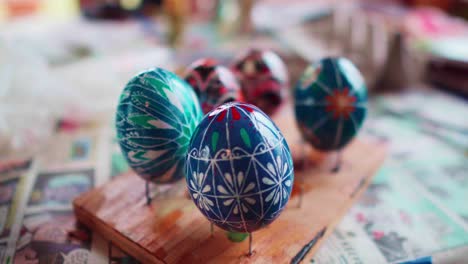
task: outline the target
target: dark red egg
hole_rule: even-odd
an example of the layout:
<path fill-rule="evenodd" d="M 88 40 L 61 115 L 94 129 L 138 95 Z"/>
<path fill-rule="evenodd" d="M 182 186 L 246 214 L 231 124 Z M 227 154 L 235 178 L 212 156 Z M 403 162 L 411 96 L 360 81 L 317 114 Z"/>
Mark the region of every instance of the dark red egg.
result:
<path fill-rule="evenodd" d="M 288 73 L 285 65 L 281 58 L 275 53 L 269 50 L 251 49 L 236 60 L 232 67 L 233 71 L 241 84 L 242 91 L 246 102 L 256 105 L 266 113 L 270 115 L 280 106 L 284 99 L 289 85 Z"/>
<path fill-rule="evenodd" d="M 193 88 L 197 95 L 203 111 L 205 114 L 215 108 L 227 102 L 238 101 L 242 101 L 242 94 L 239 83 L 230 69 L 218 64 L 216 60 L 208 58 L 200 59 L 191 64 L 186 71 L 185 79 Z"/>

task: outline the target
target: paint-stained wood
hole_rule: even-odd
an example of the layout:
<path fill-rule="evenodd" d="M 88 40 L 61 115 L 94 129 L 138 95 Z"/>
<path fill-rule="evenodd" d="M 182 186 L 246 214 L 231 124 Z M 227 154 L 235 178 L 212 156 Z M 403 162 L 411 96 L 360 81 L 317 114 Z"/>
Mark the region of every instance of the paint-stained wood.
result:
<path fill-rule="evenodd" d="M 296 263 L 311 256 L 365 188 L 385 158 L 385 145 L 356 140 L 343 150 L 343 161 L 341 170 L 337 173 L 332 173 L 328 170 L 333 166 L 334 154 L 325 155 L 303 147 L 292 117 L 290 109 L 283 109 L 274 119 L 287 139 L 296 161 L 301 161 L 305 156 L 307 161 L 305 166 L 299 162 L 302 168 L 295 171 L 295 185 L 292 197 L 286 208 L 277 220 L 267 227 L 253 234 L 253 256 L 247 256 L 248 248 L 248 239 L 239 243 L 231 242 L 227 237 L 226 232 L 216 227 L 213 236 L 210 235 L 210 225 L 187 196 L 185 180 L 171 186 L 155 187 L 156 195 L 150 207 L 145 206 L 145 182 L 133 173 L 122 175 L 105 184 L 82 195 L 74 201 L 74 209 L 79 221 L 96 231 L 134 257 L 144 263 Z M 304 191 L 302 206 L 298 209 L 299 185 Z"/>

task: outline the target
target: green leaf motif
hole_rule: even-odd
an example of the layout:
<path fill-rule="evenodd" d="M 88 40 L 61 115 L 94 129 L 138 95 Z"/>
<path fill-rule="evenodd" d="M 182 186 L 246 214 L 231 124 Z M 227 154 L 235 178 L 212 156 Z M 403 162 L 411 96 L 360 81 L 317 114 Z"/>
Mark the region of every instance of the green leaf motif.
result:
<path fill-rule="evenodd" d="M 251 147 L 251 143 L 250 138 L 247 132 L 244 128 L 241 128 L 240 130 L 240 134 L 242 139 L 246 145 L 250 148 Z"/>
<path fill-rule="evenodd" d="M 203 116 L 195 94 L 192 88 L 184 81 L 174 74 L 161 68 L 156 68 L 140 73 L 129 81 L 122 93 L 115 119 L 118 141 L 126 160 L 131 167 L 138 171 L 139 175 L 148 180 L 158 183 L 174 182 L 184 176 L 185 159 L 192 134 Z"/>
<path fill-rule="evenodd" d="M 219 134 L 218 132 L 214 132 L 212 136 L 211 142 L 213 151 L 216 151 L 217 145 L 219 138 Z"/>
<path fill-rule="evenodd" d="M 149 159 L 143 156 L 146 154 L 146 151 L 138 151 L 137 153 L 133 155 L 133 158 L 140 160 L 147 160 Z"/>
<path fill-rule="evenodd" d="M 133 123 L 145 128 L 151 128 L 156 127 L 149 123 L 149 121 L 154 120 L 154 118 L 150 116 L 146 115 L 137 115 L 133 116 L 127 117 L 129 118 L 127 119 Z"/>
<path fill-rule="evenodd" d="M 166 89 L 170 91 L 172 91 L 172 89 L 165 83 L 158 79 L 152 78 L 146 78 L 146 79 L 151 86 L 156 89 L 157 92 L 166 99 L 169 100 L 164 89 Z"/>
<path fill-rule="evenodd" d="M 191 128 L 185 126 L 184 125 L 183 130 L 184 135 L 185 135 L 189 138 L 191 137 L 192 133 L 192 132 Z"/>

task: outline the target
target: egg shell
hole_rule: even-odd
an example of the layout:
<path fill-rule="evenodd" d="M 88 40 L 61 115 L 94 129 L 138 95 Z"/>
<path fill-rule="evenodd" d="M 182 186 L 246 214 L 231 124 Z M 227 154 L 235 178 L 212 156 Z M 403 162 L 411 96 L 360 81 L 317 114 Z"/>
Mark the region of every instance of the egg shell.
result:
<path fill-rule="evenodd" d="M 160 68 L 156 68 L 139 73 L 128 82 L 121 95 L 116 114 L 116 122 L 117 138 L 123 154 L 132 169 L 140 176 L 155 183 L 169 183 L 180 179 L 184 176 L 185 160 L 191 136 L 202 117 L 202 112 L 197 98 L 190 85 L 173 73 Z"/>
<path fill-rule="evenodd" d="M 344 58 L 326 58 L 309 66 L 304 72 L 297 84 L 294 93 L 296 119 L 300 130 L 305 140 L 318 149 L 324 151 L 338 150 L 342 148 L 352 140 L 361 126 L 365 118 L 367 109 L 367 89 L 362 75 L 352 62 Z"/>
<path fill-rule="evenodd" d="M 224 104 L 207 114 L 198 126 L 192 137 L 187 158 L 187 169 L 186 178 L 190 195 L 197 207 L 207 218 L 211 222 L 223 229 L 236 232 L 252 232 L 269 224 L 277 218 L 289 200 L 294 178 L 293 164 L 289 148 L 284 137 L 272 120 L 258 108 L 252 105 L 238 102 Z"/>
<path fill-rule="evenodd" d="M 200 103 L 205 114 L 223 103 L 242 100 L 242 95 L 239 83 L 231 70 L 219 64 L 213 59 L 206 58 L 204 59 L 200 59 L 191 64 L 188 68 L 185 75 L 185 79 L 193 88 L 198 97 Z"/>
<path fill-rule="evenodd" d="M 287 70 L 285 64 L 277 54 L 269 50 L 251 49 L 239 57 L 235 62 L 232 68 L 234 73 L 241 83 L 242 91 L 246 102 L 256 105 L 268 114 L 272 114 L 284 100 L 289 86 L 289 79 Z"/>

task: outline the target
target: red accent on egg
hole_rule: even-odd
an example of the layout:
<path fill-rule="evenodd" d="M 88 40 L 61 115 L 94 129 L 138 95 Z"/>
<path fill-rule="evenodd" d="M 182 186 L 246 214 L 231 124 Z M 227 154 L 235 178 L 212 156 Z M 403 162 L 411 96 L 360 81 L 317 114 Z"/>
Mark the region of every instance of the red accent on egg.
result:
<path fill-rule="evenodd" d="M 218 122 L 221 122 L 224 118 L 226 115 L 226 110 L 223 110 L 219 115 L 217 119 Z"/>
<path fill-rule="evenodd" d="M 237 109 L 233 107 L 232 110 L 232 115 L 235 120 L 239 120 L 241 118 L 240 114 Z"/>
<path fill-rule="evenodd" d="M 326 108 L 326 112 L 332 112 L 335 119 L 342 117 L 348 119 L 355 110 L 354 104 L 357 100 L 355 96 L 349 94 L 349 88 L 345 87 L 342 91 L 338 90 L 335 90 L 332 95 L 328 95 L 325 99 L 328 104 Z"/>

